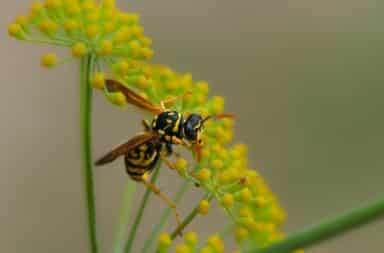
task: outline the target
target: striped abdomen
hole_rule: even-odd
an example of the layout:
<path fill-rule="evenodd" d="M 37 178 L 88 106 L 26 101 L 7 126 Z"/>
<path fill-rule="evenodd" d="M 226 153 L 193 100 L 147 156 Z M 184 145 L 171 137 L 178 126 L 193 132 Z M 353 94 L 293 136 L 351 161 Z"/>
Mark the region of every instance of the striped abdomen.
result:
<path fill-rule="evenodd" d="M 153 142 L 149 142 L 140 145 L 135 148 L 125 155 L 125 162 L 126 170 L 130 177 L 135 180 L 140 180 L 144 174 L 149 173 L 152 171 L 159 159 L 161 147 L 160 143 Z"/>

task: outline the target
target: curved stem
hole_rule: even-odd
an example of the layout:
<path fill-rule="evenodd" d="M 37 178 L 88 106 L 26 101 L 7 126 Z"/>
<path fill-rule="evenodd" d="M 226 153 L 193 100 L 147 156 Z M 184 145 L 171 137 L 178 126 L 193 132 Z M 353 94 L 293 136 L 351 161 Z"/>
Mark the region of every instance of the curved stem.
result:
<path fill-rule="evenodd" d="M 145 193 L 142 199 L 141 204 L 134 220 L 134 223 L 131 229 L 129 234 L 128 239 L 124 248 L 124 252 L 126 253 L 130 253 L 131 251 L 132 246 L 136 236 L 138 227 L 140 225 L 144 211 L 149 199 L 150 194 L 152 193 L 151 189 L 147 188 Z M 154 173 L 151 179 L 151 184 L 155 184 L 159 174 L 161 165 L 161 162 L 159 162 L 155 169 Z"/>
<path fill-rule="evenodd" d="M 301 231 L 295 233 L 283 240 L 265 248 L 254 249 L 246 252 L 265 253 L 278 253 L 289 252 L 296 249 L 308 247 L 327 239 L 340 235 L 350 230 L 351 230 L 380 218 L 384 217 L 384 198 L 359 208 L 353 209 L 337 217 L 326 220 Z"/>
<path fill-rule="evenodd" d="M 199 202 L 197 205 L 188 215 L 182 222 L 181 225 L 172 232 L 171 237 L 172 240 L 176 238 L 180 231 L 184 230 L 184 228 L 190 224 L 197 215 L 199 210 Z M 202 198 L 205 199 L 209 201 L 213 198 L 213 195 L 208 195 L 208 194 Z"/>
<path fill-rule="evenodd" d="M 88 232 L 90 247 L 90 252 L 97 253 L 98 249 L 96 229 L 96 214 L 95 207 L 94 184 L 92 168 L 91 143 L 91 119 L 92 89 L 89 83 L 89 77 L 92 71 L 93 61 L 93 56 L 82 57 L 81 64 L 80 96 L 80 113 L 81 135 L 81 149 L 83 168 L 83 181 L 86 204 L 88 224 Z"/>
<path fill-rule="evenodd" d="M 171 214 L 172 210 L 171 208 L 166 208 L 161 215 L 159 223 L 153 228 L 150 234 L 146 240 L 143 247 L 141 251 L 141 253 L 147 253 L 158 235 L 166 223 L 168 219 Z M 179 203 L 182 197 L 183 197 L 189 186 L 189 182 L 182 182 L 184 183 L 180 186 L 173 199 L 173 201 L 175 204 Z"/>

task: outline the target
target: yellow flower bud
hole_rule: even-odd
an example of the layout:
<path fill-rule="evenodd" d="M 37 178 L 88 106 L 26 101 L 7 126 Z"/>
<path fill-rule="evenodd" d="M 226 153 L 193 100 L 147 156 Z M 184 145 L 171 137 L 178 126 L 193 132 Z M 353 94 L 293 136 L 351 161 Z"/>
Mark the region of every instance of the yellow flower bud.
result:
<path fill-rule="evenodd" d="M 47 9 L 51 9 L 58 8 L 61 6 L 61 1 L 59 0 L 46 0 L 44 5 Z"/>
<path fill-rule="evenodd" d="M 40 2 L 36 1 L 34 2 L 33 3 L 31 7 L 31 12 L 33 13 L 37 13 L 42 10 L 43 6 Z"/>
<path fill-rule="evenodd" d="M 163 233 L 159 235 L 158 240 L 158 246 L 161 247 L 169 247 L 171 243 L 172 242 L 170 237 L 169 234 L 165 233 Z"/>
<path fill-rule="evenodd" d="M 84 2 L 83 0 L 82 7 L 84 11 L 91 11 L 95 9 L 96 8 L 95 3 L 93 0 L 85 0 Z"/>
<path fill-rule="evenodd" d="M 192 232 L 188 232 L 185 236 L 185 243 L 192 246 L 196 245 L 198 241 L 198 237 L 196 233 L 191 231 Z"/>
<path fill-rule="evenodd" d="M 232 206 L 233 206 L 234 202 L 234 200 L 233 195 L 229 193 L 226 193 L 222 196 L 221 201 L 222 205 L 228 208 Z"/>
<path fill-rule="evenodd" d="M 16 23 L 13 23 L 8 26 L 8 34 L 13 37 L 19 37 L 22 31 L 21 25 Z"/>
<path fill-rule="evenodd" d="M 226 171 L 224 171 L 220 173 L 219 176 L 219 180 L 220 184 L 225 184 L 229 183 L 231 179 L 230 174 Z"/>
<path fill-rule="evenodd" d="M 205 247 L 203 247 L 200 251 L 200 253 L 214 253 L 213 249 L 207 246 Z"/>
<path fill-rule="evenodd" d="M 69 16 L 74 16 L 80 13 L 81 11 L 81 9 L 78 3 L 73 1 L 72 1 L 68 3 L 67 2 L 66 11 L 67 12 Z"/>
<path fill-rule="evenodd" d="M 179 86 L 178 82 L 174 80 L 170 80 L 170 81 L 166 83 L 166 87 L 167 89 L 173 91 L 171 90 L 176 90 Z"/>
<path fill-rule="evenodd" d="M 224 165 L 222 160 L 216 159 L 212 160 L 210 163 L 212 168 L 217 170 L 222 169 Z"/>
<path fill-rule="evenodd" d="M 209 212 L 210 204 L 208 200 L 201 200 L 198 207 L 198 210 L 200 214 L 205 215 Z"/>
<path fill-rule="evenodd" d="M 149 87 L 150 85 L 150 83 L 144 75 L 143 75 L 139 77 L 137 81 L 137 82 L 139 86 L 139 87 L 144 89 Z"/>
<path fill-rule="evenodd" d="M 28 24 L 29 22 L 29 18 L 26 16 L 18 16 L 15 21 L 15 23 L 19 24 L 20 26 L 24 26 Z"/>
<path fill-rule="evenodd" d="M 211 175 L 211 171 L 209 169 L 205 168 L 201 169 L 197 174 L 197 179 L 204 182 L 204 181 L 208 181 L 206 180 L 210 179 Z"/>
<path fill-rule="evenodd" d="M 242 207 L 239 211 L 239 216 L 244 218 L 245 217 L 249 217 L 251 216 L 251 212 L 249 208 L 247 207 Z"/>
<path fill-rule="evenodd" d="M 154 54 L 153 50 L 152 50 L 149 48 L 145 48 L 147 47 L 141 49 L 141 54 L 143 55 L 144 59 L 150 59 L 153 55 Z"/>
<path fill-rule="evenodd" d="M 100 16 L 100 15 L 99 11 L 95 11 L 90 13 L 86 16 L 87 21 L 91 23 L 97 22 L 99 20 Z"/>
<path fill-rule="evenodd" d="M 235 229 L 235 236 L 237 241 L 240 242 L 247 237 L 249 233 L 247 229 L 243 227 L 242 227 Z"/>
<path fill-rule="evenodd" d="M 121 106 L 125 105 L 127 101 L 126 102 L 126 97 L 120 92 L 109 93 L 109 97 L 111 101 L 111 102 L 117 105 Z"/>
<path fill-rule="evenodd" d="M 223 112 L 224 108 L 224 98 L 219 96 L 215 96 L 214 98 L 213 96 L 212 103 L 212 110 L 214 114 L 219 114 Z"/>
<path fill-rule="evenodd" d="M 102 3 L 103 7 L 108 8 L 114 8 L 115 6 L 115 0 L 103 0 Z"/>
<path fill-rule="evenodd" d="M 85 55 L 87 52 L 87 48 L 85 44 L 81 42 L 78 42 L 72 46 L 72 50 L 71 51 L 73 56 L 77 57 L 81 57 Z"/>
<path fill-rule="evenodd" d="M 48 68 L 52 67 L 56 64 L 57 58 L 56 54 L 52 53 L 48 53 L 50 54 L 43 55 L 41 59 L 41 64 L 43 67 L 47 67 Z"/>
<path fill-rule="evenodd" d="M 66 21 L 65 20 L 64 27 L 64 28 L 67 33 L 71 33 L 72 32 L 79 27 L 79 23 L 76 20 L 70 19 Z"/>
<path fill-rule="evenodd" d="M 208 243 L 216 252 L 220 253 L 224 252 L 224 245 L 219 235 L 215 234 L 215 235 L 210 236 L 207 241 Z"/>
<path fill-rule="evenodd" d="M 148 47 L 152 45 L 152 40 L 151 38 L 142 36 L 140 39 L 140 40 L 143 45 L 143 46 Z"/>
<path fill-rule="evenodd" d="M 175 252 L 178 253 L 190 253 L 190 250 L 188 246 L 184 244 L 180 244 L 175 247 Z"/>
<path fill-rule="evenodd" d="M 259 207 L 262 207 L 266 205 L 267 204 L 267 200 L 264 196 L 260 195 L 258 196 L 256 196 L 254 200 L 256 205 Z"/>
<path fill-rule="evenodd" d="M 115 22 L 111 21 L 108 21 L 104 23 L 104 31 L 108 33 L 112 32 L 113 30 L 114 32 L 115 26 Z"/>
<path fill-rule="evenodd" d="M 226 118 L 222 119 L 223 124 L 225 128 L 232 128 L 234 125 L 234 120 L 229 118 Z"/>
<path fill-rule="evenodd" d="M 123 75 L 127 74 L 129 69 L 129 65 L 127 61 L 121 60 L 123 61 L 118 62 L 117 66 L 118 70 L 119 73 Z"/>
<path fill-rule="evenodd" d="M 95 24 L 91 24 L 86 27 L 86 31 L 85 32 L 88 38 L 93 38 L 97 36 L 99 32 L 99 29 L 97 25 Z"/>
<path fill-rule="evenodd" d="M 98 54 L 101 55 L 107 55 L 111 53 L 113 49 L 113 46 L 112 41 L 107 40 L 103 40 L 102 42 L 101 40 L 99 51 L 98 49 Z"/>
<path fill-rule="evenodd" d="M 241 201 L 246 203 L 250 202 L 250 201 L 252 198 L 252 193 L 249 188 L 245 188 L 241 190 L 240 195 L 240 199 Z"/>
<path fill-rule="evenodd" d="M 92 85 L 94 88 L 103 89 L 105 85 L 105 81 L 104 74 L 100 72 L 98 72 L 94 74 L 92 81 Z"/>
<path fill-rule="evenodd" d="M 46 33 L 52 32 L 56 32 L 58 28 L 58 25 L 53 21 L 49 19 L 46 19 L 41 22 L 40 21 L 39 27 L 40 31 Z"/>
<path fill-rule="evenodd" d="M 209 88 L 209 87 L 208 83 L 204 81 L 199 81 L 201 82 L 197 82 L 196 85 L 196 86 L 200 92 L 201 91 L 204 94 L 208 94 Z"/>
<path fill-rule="evenodd" d="M 182 172 L 186 170 L 188 164 L 186 160 L 185 159 L 180 157 L 180 158 L 177 159 L 175 163 L 175 167 L 177 171 Z"/>

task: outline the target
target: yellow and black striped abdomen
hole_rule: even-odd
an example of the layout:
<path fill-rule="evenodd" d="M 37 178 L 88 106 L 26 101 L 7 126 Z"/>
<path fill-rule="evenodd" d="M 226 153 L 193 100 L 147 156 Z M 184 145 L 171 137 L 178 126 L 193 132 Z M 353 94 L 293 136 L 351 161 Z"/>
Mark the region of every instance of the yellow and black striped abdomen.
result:
<path fill-rule="evenodd" d="M 153 142 L 149 142 L 140 145 L 135 148 L 125 155 L 125 162 L 126 170 L 130 177 L 135 180 L 140 180 L 144 174 L 149 173 L 152 171 L 159 159 L 161 147 L 161 143 Z"/>

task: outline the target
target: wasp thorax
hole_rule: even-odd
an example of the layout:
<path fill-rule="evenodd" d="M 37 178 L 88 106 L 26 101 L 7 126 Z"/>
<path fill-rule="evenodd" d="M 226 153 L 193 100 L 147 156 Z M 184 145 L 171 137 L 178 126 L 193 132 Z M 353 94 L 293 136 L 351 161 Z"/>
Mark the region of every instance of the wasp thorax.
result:
<path fill-rule="evenodd" d="M 183 124 L 183 128 L 184 136 L 187 140 L 193 143 L 199 143 L 201 142 L 200 135 L 201 132 L 203 127 L 203 118 L 198 114 L 190 114 Z"/>
<path fill-rule="evenodd" d="M 182 137 L 182 126 L 183 118 L 181 114 L 175 111 L 167 111 L 161 113 L 155 117 L 152 123 L 152 129 L 158 133 L 166 143 L 173 143 L 174 137 L 176 137 L 179 139 L 183 138 Z"/>

